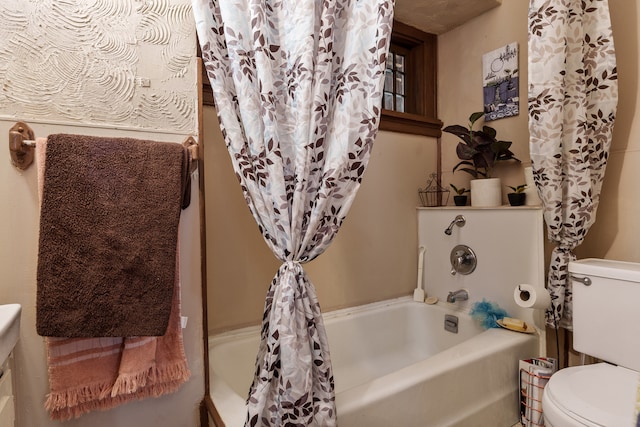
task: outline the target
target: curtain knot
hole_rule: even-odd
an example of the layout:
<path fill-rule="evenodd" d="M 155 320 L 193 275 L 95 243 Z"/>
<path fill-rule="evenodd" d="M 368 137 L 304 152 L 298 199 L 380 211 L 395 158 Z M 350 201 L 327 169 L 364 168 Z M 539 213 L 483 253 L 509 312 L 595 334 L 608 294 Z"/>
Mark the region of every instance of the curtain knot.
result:
<path fill-rule="evenodd" d="M 564 254 L 573 252 L 573 248 L 569 246 L 559 245 L 554 250 L 556 251 Z"/>
<path fill-rule="evenodd" d="M 281 273 L 282 272 L 286 271 L 299 272 L 304 271 L 303 267 L 301 262 L 297 260 L 284 260 L 280 268 Z"/>

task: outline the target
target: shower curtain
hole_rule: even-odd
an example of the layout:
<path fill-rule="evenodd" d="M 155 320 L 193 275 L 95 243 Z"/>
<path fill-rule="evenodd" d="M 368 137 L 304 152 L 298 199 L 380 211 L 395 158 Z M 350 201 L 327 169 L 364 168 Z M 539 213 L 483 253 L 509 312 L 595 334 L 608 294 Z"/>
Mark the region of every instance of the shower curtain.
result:
<path fill-rule="evenodd" d="M 247 203 L 268 246 L 282 263 L 267 292 L 255 377 L 249 391 L 246 426 L 336 426 L 333 377 L 327 340 L 315 290 L 301 265 L 320 255 L 329 245 L 343 222 L 362 179 L 378 127 L 385 65 L 392 24 L 394 0 L 193 0 L 194 15 L 206 70 L 211 83 L 223 135 Z"/>
<path fill-rule="evenodd" d="M 616 60 L 607 0 L 530 0 L 528 21 L 529 113 L 530 148 L 535 183 L 544 207 L 544 215 L 549 239 L 555 244 L 548 273 L 548 288 L 551 294 L 552 306 L 547 313 L 548 326 L 572 328 L 572 283 L 567 274 L 568 263 L 576 258 L 573 251 L 584 239 L 595 219 L 611 141 L 618 97 Z"/>

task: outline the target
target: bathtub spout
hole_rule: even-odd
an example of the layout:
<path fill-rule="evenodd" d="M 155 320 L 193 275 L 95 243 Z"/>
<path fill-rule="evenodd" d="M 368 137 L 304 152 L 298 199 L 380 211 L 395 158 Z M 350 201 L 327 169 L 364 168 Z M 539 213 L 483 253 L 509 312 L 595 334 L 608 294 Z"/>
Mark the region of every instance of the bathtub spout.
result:
<path fill-rule="evenodd" d="M 447 298 L 447 302 L 452 303 L 454 303 L 459 300 L 462 301 L 468 300 L 469 297 L 468 292 L 466 289 L 460 289 L 460 290 L 449 292 Z"/>

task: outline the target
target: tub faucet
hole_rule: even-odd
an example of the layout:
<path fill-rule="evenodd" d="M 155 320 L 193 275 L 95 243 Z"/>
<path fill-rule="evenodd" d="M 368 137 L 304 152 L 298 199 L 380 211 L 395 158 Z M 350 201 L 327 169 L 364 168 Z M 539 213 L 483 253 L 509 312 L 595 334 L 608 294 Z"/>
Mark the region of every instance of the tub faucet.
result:
<path fill-rule="evenodd" d="M 466 221 L 465 217 L 461 215 L 457 215 L 444 232 L 447 235 L 451 235 L 454 225 L 461 227 L 465 225 Z"/>
<path fill-rule="evenodd" d="M 462 289 L 450 292 L 449 291 L 447 298 L 447 302 L 452 303 L 454 303 L 459 300 L 461 301 L 468 300 L 469 297 L 468 292 L 466 289 Z"/>

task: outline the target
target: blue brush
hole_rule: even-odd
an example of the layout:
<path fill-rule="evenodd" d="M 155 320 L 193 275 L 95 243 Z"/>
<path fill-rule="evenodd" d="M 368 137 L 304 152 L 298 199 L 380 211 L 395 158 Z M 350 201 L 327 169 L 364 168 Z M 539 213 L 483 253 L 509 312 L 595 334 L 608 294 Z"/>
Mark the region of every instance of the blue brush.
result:
<path fill-rule="evenodd" d="M 507 312 L 496 303 L 487 301 L 483 298 L 482 302 L 477 302 L 473 304 L 470 314 L 473 318 L 481 324 L 483 328 L 487 329 L 492 328 L 498 328 L 497 320 L 502 319 L 507 316 Z"/>

